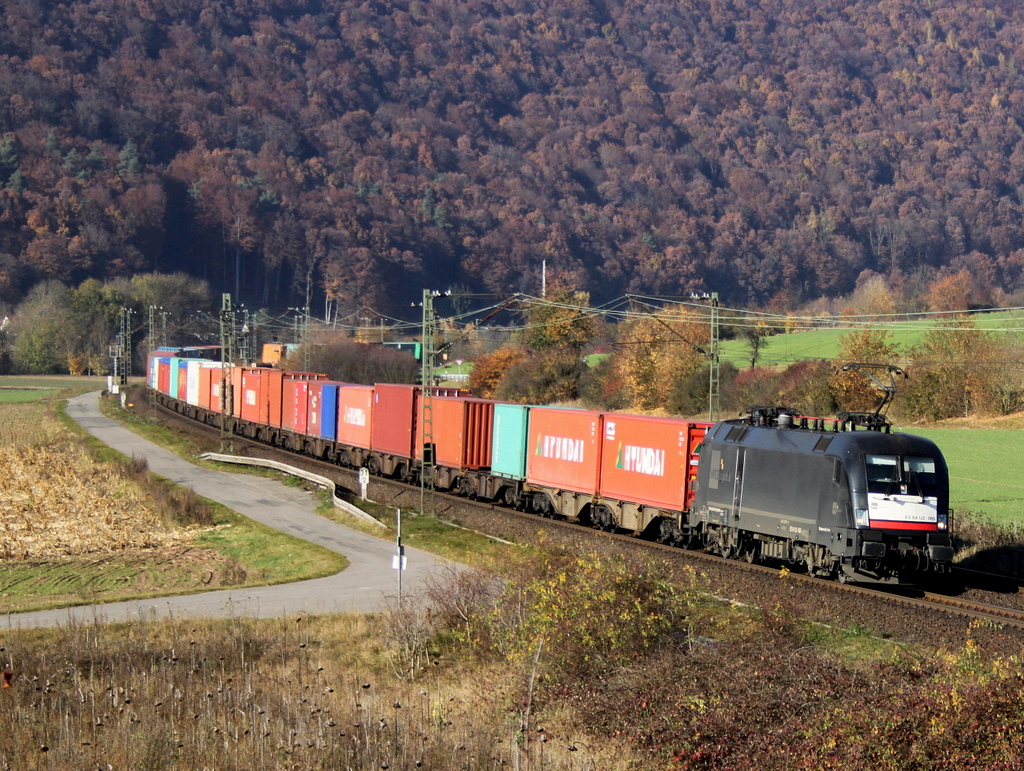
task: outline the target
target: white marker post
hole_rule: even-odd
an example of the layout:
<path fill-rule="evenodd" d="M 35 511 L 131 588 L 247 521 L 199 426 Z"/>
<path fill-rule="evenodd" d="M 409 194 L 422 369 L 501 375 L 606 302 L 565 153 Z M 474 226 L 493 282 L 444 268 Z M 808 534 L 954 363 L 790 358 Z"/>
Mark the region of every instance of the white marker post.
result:
<path fill-rule="evenodd" d="M 393 557 L 391 568 L 398 571 L 398 592 L 399 606 L 401 609 L 402 599 L 402 573 L 407 567 L 407 559 L 405 556 L 401 535 L 401 510 L 396 508 L 396 530 L 397 534 L 396 543 L 396 553 Z"/>
<path fill-rule="evenodd" d="M 367 491 L 369 480 L 369 472 L 367 468 L 361 467 L 358 473 L 358 480 L 361 492 L 360 493 L 362 499 L 367 501 Z"/>

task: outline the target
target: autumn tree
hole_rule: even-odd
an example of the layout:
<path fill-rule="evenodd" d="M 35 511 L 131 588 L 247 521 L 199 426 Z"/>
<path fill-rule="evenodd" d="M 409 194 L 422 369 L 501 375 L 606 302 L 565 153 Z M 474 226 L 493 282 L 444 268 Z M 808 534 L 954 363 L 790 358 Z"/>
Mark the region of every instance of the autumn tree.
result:
<path fill-rule="evenodd" d="M 526 320 L 523 341 L 532 350 L 541 351 L 553 348 L 564 348 L 580 351 L 591 342 L 595 331 L 594 315 L 589 308 L 589 294 L 565 285 L 551 287 L 544 299 L 527 299 L 523 301 Z"/>
<path fill-rule="evenodd" d="M 943 276 L 937 279 L 930 285 L 925 300 L 929 309 L 938 312 L 962 312 L 967 310 L 973 286 L 973 279 L 971 273 L 965 269 L 952 274 Z"/>
<path fill-rule="evenodd" d="M 308 371 L 326 373 L 331 379 L 343 382 L 363 384 L 384 383 L 412 383 L 417 381 L 420 373 L 420 366 L 416 359 L 408 353 L 377 344 L 359 343 L 339 338 L 324 338 L 309 342 L 308 361 Z M 305 362 L 307 353 L 300 349 L 290 358 L 297 362 Z M 288 361 L 288 368 L 305 370 L 305 366 L 293 366 L 293 361 Z"/>
<path fill-rule="evenodd" d="M 10 324 L 10 334 L 13 339 L 12 361 L 14 370 L 20 373 L 45 374 L 63 374 L 67 372 L 67 358 L 71 319 L 69 312 L 70 290 L 60 282 L 50 281 L 36 285 L 17 308 Z"/>
<path fill-rule="evenodd" d="M 637 314 L 621 325 L 614 358 L 616 370 L 623 384 L 623 389 L 630 407 L 641 410 L 653 410 L 665 405 L 668 394 L 672 392 L 680 381 L 688 378 L 707 361 L 710 338 L 710 324 L 699 313 L 680 305 L 667 307 L 651 313 Z"/>
<path fill-rule="evenodd" d="M 955 315 L 946 323 L 927 332 L 922 343 L 911 352 L 912 378 L 906 389 L 905 410 L 911 417 L 935 420 L 967 416 L 972 410 L 977 409 L 998 390 L 989 379 L 1001 376 L 1000 368 L 986 368 L 985 363 L 1001 358 L 994 347 L 994 339 L 977 327 L 972 317 Z"/>
<path fill-rule="evenodd" d="M 851 332 L 841 338 L 838 358 L 833 361 L 834 373 L 829 379 L 828 384 L 837 406 L 841 411 L 862 412 L 872 412 L 878 407 L 880 396 L 877 386 L 868 376 L 856 370 L 843 371 L 843 367 L 848 364 L 865 363 L 895 366 L 899 359 L 898 346 L 891 341 L 888 331 L 866 328 L 859 332 Z"/>
<path fill-rule="evenodd" d="M 475 395 L 487 398 L 494 398 L 500 382 L 509 369 L 523 361 L 526 357 L 526 353 L 521 346 L 506 346 L 490 354 L 483 355 L 475 360 L 473 368 L 469 378 L 469 386 Z"/>
<path fill-rule="evenodd" d="M 579 395 L 579 383 L 586 366 L 582 358 L 570 347 L 553 347 L 524 358 L 507 369 L 495 390 L 495 399 L 542 405 L 561 403 L 575 400 Z"/>

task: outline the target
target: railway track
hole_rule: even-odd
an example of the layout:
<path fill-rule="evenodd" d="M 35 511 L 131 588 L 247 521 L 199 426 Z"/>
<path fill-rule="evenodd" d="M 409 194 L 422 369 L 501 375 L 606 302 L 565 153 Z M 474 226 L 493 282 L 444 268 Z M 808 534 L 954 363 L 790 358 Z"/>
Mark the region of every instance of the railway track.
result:
<path fill-rule="evenodd" d="M 731 560 L 698 551 L 681 549 L 628 535 L 597 530 L 564 520 L 544 518 L 434 490 L 433 499 L 441 504 L 437 512 L 454 516 L 472 529 L 516 541 L 543 529 L 553 543 L 626 555 L 658 553 L 678 565 L 692 567 L 716 587 L 728 587 L 721 594 L 755 606 L 770 607 L 778 601 L 781 586 L 785 597 L 818 617 L 812 619 L 838 625 L 856 624 L 878 630 L 881 635 L 945 645 L 962 641 L 975 634 L 979 624 L 1008 638 L 1008 649 L 1018 653 L 1024 643 L 1024 608 L 1002 607 L 962 597 L 888 587 L 872 587 L 828 581 L 776 567 Z M 351 489 L 356 488 L 356 472 L 315 458 L 292 453 L 236 436 L 232 438 L 236 449 L 256 457 L 267 457 L 312 470 L 335 479 Z M 219 431 L 157 406 L 161 418 L 188 432 L 212 440 L 219 439 Z M 372 477 L 372 483 L 392 489 L 389 498 L 401 494 L 419 496 L 420 488 L 391 479 Z"/>

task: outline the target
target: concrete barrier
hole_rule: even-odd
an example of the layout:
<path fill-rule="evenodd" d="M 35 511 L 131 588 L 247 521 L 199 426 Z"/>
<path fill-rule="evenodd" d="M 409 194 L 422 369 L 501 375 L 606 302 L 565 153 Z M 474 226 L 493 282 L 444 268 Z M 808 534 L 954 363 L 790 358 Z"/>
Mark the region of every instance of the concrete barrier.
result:
<path fill-rule="evenodd" d="M 326 477 L 276 461 L 258 458 L 251 458 L 215 453 L 204 453 L 199 457 L 204 460 L 211 460 L 224 463 L 270 468 L 284 473 L 302 478 L 330 491 L 332 498 L 333 505 L 349 514 L 379 527 L 387 529 L 386 525 L 362 510 L 338 496 L 336 483 Z"/>

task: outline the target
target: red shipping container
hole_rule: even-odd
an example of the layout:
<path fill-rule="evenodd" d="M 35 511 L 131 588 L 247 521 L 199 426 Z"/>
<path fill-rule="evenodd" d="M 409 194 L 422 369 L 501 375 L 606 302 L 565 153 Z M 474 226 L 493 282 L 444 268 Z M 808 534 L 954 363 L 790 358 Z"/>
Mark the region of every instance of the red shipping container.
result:
<path fill-rule="evenodd" d="M 307 412 L 306 433 L 313 436 L 319 437 L 321 433 L 322 407 L 322 384 L 328 381 L 310 381 L 308 389 L 307 404 Z"/>
<path fill-rule="evenodd" d="M 431 438 L 435 448 L 435 464 L 459 469 L 477 469 L 490 467 L 493 436 L 494 401 L 474 398 L 435 397 L 431 398 Z M 422 460 L 422 448 L 424 443 L 425 407 L 421 393 L 420 402 L 416 423 L 416 458 Z"/>
<path fill-rule="evenodd" d="M 222 410 L 221 395 L 222 382 L 226 373 L 230 374 L 230 367 L 226 370 L 222 369 L 211 370 L 213 374 L 211 375 L 209 397 L 209 409 L 214 412 L 219 412 Z"/>
<path fill-rule="evenodd" d="M 178 388 L 176 397 L 179 401 L 186 402 L 187 396 L 187 361 L 182 360 L 178 360 L 177 366 L 179 370 L 178 379 Z"/>
<path fill-rule="evenodd" d="M 286 377 L 283 384 L 282 428 L 300 434 L 307 434 L 309 380 Z"/>
<path fill-rule="evenodd" d="M 157 389 L 161 394 L 169 395 L 170 385 L 170 359 L 163 359 L 158 361 L 158 382 Z"/>
<path fill-rule="evenodd" d="M 591 494 L 597 493 L 599 480 L 602 418 L 603 413 L 593 411 L 540 407 L 531 408 L 528 435 L 526 480 L 533 484 Z"/>
<path fill-rule="evenodd" d="M 374 386 L 346 385 L 338 388 L 337 431 L 337 441 L 342 444 L 367 449 L 371 448 L 372 431 L 374 412 L 374 395 L 375 391 Z"/>
<path fill-rule="evenodd" d="M 623 501 L 654 506 L 674 511 L 688 509 L 696 476 L 696 450 L 711 424 L 677 419 L 608 413 L 604 415 L 600 488 L 602 497 Z"/>
<path fill-rule="evenodd" d="M 261 423 L 261 404 L 264 397 L 262 391 L 262 383 L 259 370 L 245 367 L 241 369 L 240 389 L 238 383 L 233 382 L 235 398 L 241 401 L 241 418 L 246 421 Z"/>
<path fill-rule="evenodd" d="M 231 386 L 232 394 L 232 412 L 235 417 L 241 418 L 241 413 L 243 401 L 242 384 L 243 378 L 243 374 L 246 368 L 239 366 L 231 365 L 231 377 L 229 385 Z"/>
<path fill-rule="evenodd" d="M 242 374 L 241 367 L 230 365 L 224 369 L 212 368 L 210 387 L 210 410 L 219 413 L 222 409 L 221 397 L 222 389 L 225 383 L 232 387 L 234 397 L 232 407 L 232 414 L 236 417 L 240 417 L 242 388 L 241 383 Z"/>
<path fill-rule="evenodd" d="M 413 458 L 414 432 L 419 400 L 419 387 L 411 385 L 385 384 L 376 384 L 374 388 L 374 399 L 371 444 L 373 450 L 399 456 L 403 458 Z"/>

